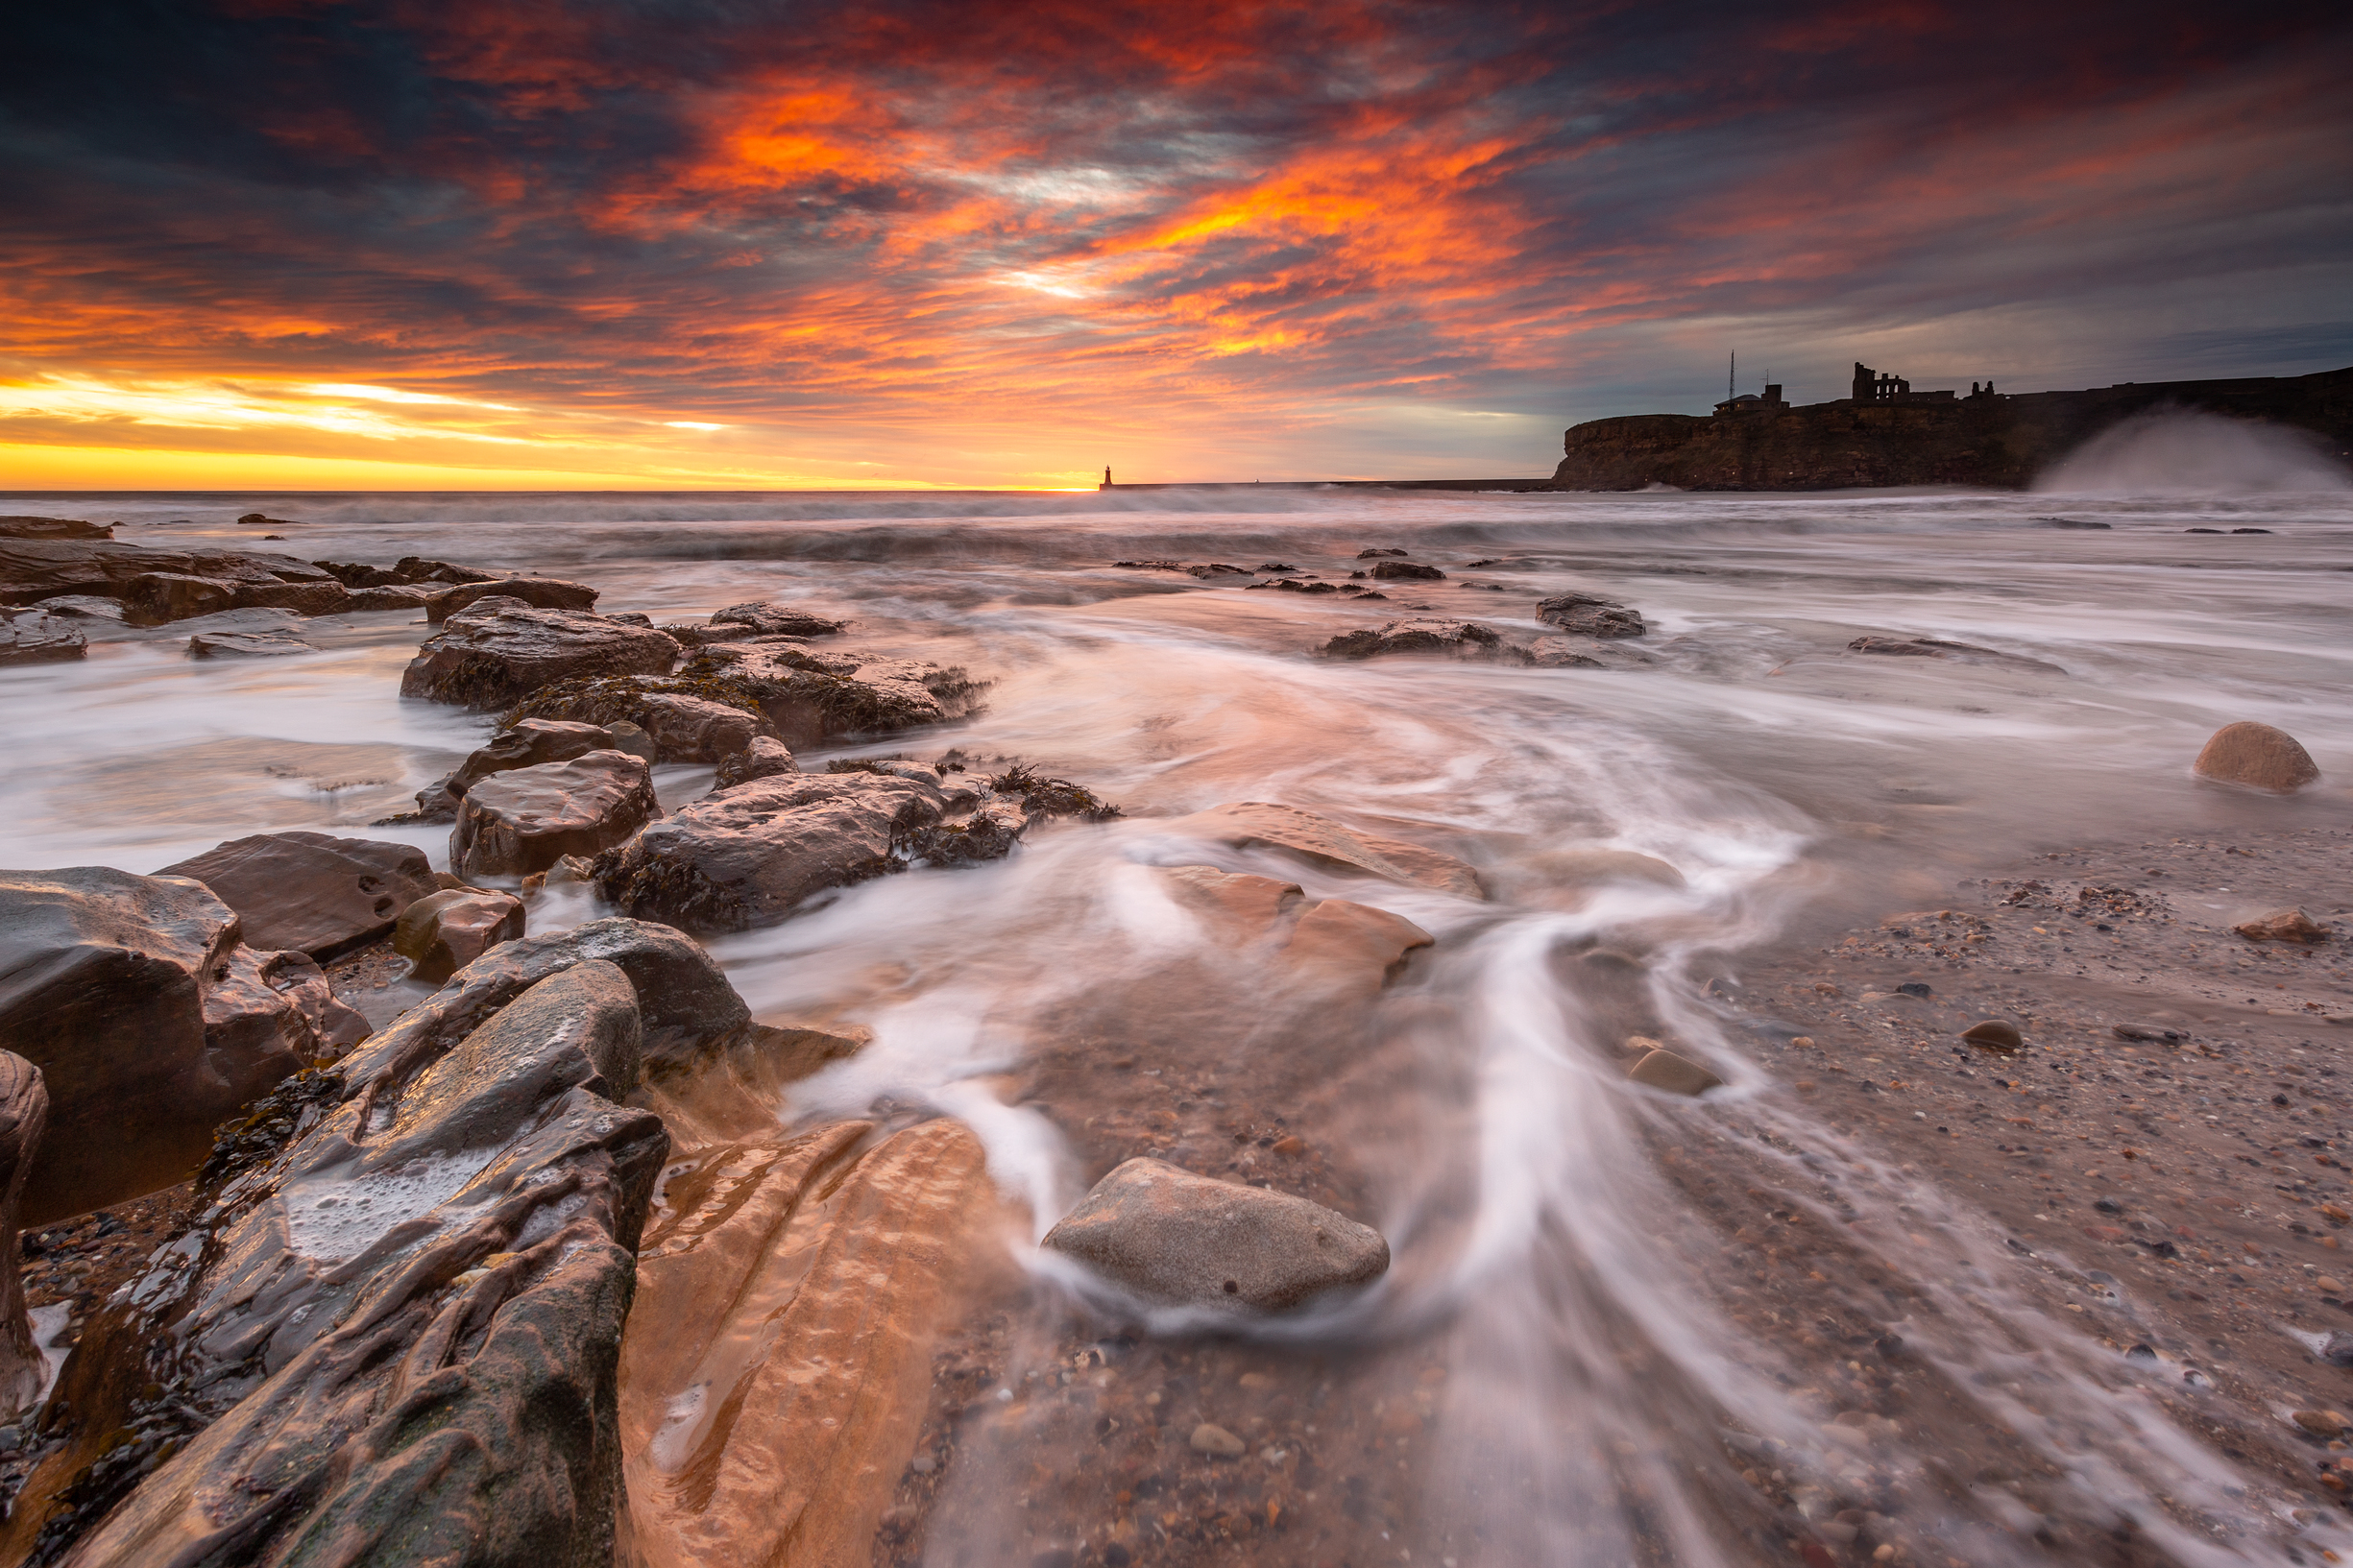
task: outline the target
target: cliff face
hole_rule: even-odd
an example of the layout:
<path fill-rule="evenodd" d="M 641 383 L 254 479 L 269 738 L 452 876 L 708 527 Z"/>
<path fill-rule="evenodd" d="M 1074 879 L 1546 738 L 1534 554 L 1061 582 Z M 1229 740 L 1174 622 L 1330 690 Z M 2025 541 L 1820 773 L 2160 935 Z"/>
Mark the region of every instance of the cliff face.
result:
<path fill-rule="evenodd" d="M 2301 428 L 2318 436 L 2341 461 L 2353 461 L 2353 368 L 2295 377 L 2121 385 L 2102 389 L 1880 405 L 1843 401 L 1714 417 L 1648 414 L 1583 422 L 1565 433 L 1565 455 L 1553 479 L 1558 487 L 1584 490 L 1635 490 L 1657 484 L 1690 490 L 1779 490 L 1937 485 L 2025 488 L 2036 473 L 2104 429 L 2133 415 L 2164 407 L 2200 410 Z"/>

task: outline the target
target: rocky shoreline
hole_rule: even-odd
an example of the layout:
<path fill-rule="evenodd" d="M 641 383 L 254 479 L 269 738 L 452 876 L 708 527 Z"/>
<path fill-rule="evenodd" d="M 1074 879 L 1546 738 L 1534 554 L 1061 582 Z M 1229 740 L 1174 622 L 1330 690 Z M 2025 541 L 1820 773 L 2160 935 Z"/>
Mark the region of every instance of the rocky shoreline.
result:
<path fill-rule="evenodd" d="M 432 627 L 400 679 L 402 696 L 491 717 L 492 734 L 395 822 L 449 828 L 449 872 L 407 845 L 313 832 L 255 833 L 142 877 L 103 867 L 0 873 L 0 1144 L 13 1252 L 0 1272 L 0 1564 L 429 1559 L 449 1562 L 922 1561 L 943 1496 L 1043 1563 L 1355 1560 L 1475 1537 L 1472 1520 L 1420 1516 L 1403 1479 L 1438 1464 L 1439 1413 L 1469 1396 L 1425 1344 L 1285 1327 L 1355 1324 L 1399 1282 L 1371 1201 L 1378 1122 L 1341 1137 L 1337 1106 L 1382 1104 L 1433 1070 L 1379 1013 L 1442 945 L 1412 919 L 1302 885 L 1337 875 L 1475 911 L 1492 891 L 1473 866 L 1430 847 L 1265 801 L 1157 819 L 1139 892 L 1201 934 L 1058 997 L 1034 1047 L 966 1108 L 891 1102 L 779 1124 L 788 1088 L 868 1049 L 871 1033 L 830 1014 L 756 1016 L 702 943 L 807 916 L 843 887 L 995 863 L 1057 832 L 1124 830 L 1121 809 L 1080 784 L 953 752 L 801 767 L 796 751 L 939 733 L 987 701 L 987 674 L 854 647 L 845 622 L 756 601 L 676 625 L 596 612 L 589 586 L 409 558 L 385 567 L 137 547 L 11 522 L 0 555 L 12 637 L 58 658 L 55 623 L 112 613 L 156 625 L 230 608 L 422 611 Z M 2338 1506 L 2353 1295 L 2328 1269 L 2353 1208 L 2339 1111 L 2312 1041 L 2353 1014 L 2341 946 L 2343 833 L 2287 829 L 2246 841 L 2077 850 L 1803 953 L 1724 954 L 1710 1004 L 1753 1051 L 1734 1063 L 1677 1027 L 1641 953 L 1583 944 L 1553 953 L 1607 1045 L 1596 1070 L 1650 1109 L 1653 1150 L 1689 1204 L 1667 1244 L 1706 1263 L 1736 1321 L 1784 1325 L 1801 1400 L 1866 1462 L 1791 1459 L 1684 1385 L 1628 1325 L 1621 1363 L 1691 1419 L 1719 1495 L 1710 1530 L 1767 1561 L 1937 1563 L 1931 1497 L 1997 1484 L 2047 1514 L 2053 1550 L 2096 1550 L 2046 1457 L 1983 1414 L 1933 1354 L 1935 1299 L 1889 1243 L 1838 1232 L 1839 1201 L 1787 1164 L 1790 1103 L 1850 1141 L 1856 1180 L 1960 1194 L 1996 1218 L 2019 1291 L 2235 1455 L 2319 1508 Z M 1534 667 L 1639 667 L 1640 612 L 1572 592 L 1539 601 L 1533 640 L 1427 611 L 1329 639 L 1321 659 L 1431 658 Z M 1055 1106 L 1090 1188 L 1060 1213 L 1031 1213 L 992 1176 L 976 1120 L 1032 1100 Z M 1282 566 L 1117 565 L 1364 600 L 1449 581 L 1439 568 L 1380 548 L 1343 582 Z M 2289 794 L 2317 775 L 2292 736 L 2234 724 L 2196 761 L 2214 786 Z M 1646 856 L 1596 851 L 1551 868 L 1575 895 L 1682 879 Z M 1905 1475 L 1865 1439 L 1933 1433 L 1946 1468 Z M 1856 654 L 2000 660 L 1967 643 L 1861 639 Z M 601 918 L 545 932 L 533 921 L 563 887 L 594 892 Z M 709 792 L 664 810 L 652 767 L 708 765 Z M 2228 875 L 2240 904 L 2220 926 L 2202 903 Z M 418 994 L 371 1025 L 391 979 Z"/>

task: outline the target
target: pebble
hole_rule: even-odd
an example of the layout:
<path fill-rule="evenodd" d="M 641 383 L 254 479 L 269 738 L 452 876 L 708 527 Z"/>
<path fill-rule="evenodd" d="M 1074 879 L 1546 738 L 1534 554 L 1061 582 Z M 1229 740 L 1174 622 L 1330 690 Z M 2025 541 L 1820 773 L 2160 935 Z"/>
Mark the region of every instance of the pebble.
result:
<path fill-rule="evenodd" d="M 2336 1437 L 2353 1427 L 2353 1423 L 2339 1411 L 2307 1410 L 2293 1412 L 2292 1419 L 2299 1428 L 2312 1435 L 2324 1437 Z"/>
<path fill-rule="evenodd" d="M 2014 1051 L 2022 1048 L 2024 1043 L 2022 1033 L 2014 1025 L 2002 1020 L 1984 1020 L 1961 1032 L 1961 1038 L 1969 1043 L 1988 1049 L 2005 1051 Z"/>
<path fill-rule="evenodd" d="M 2329 934 L 2328 929 L 2315 922 L 2299 907 L 2275 911 L 2233 928 L 2236 934 L 2254 942 L 2277 941 L 2282 942 L 2314 943 L 2325 941 Z"/>
<path fill-rule="evenodd" d="M 1196 1427 L 1190 1436 L 1190 1446 L 1197 1452 L 1210 1456 L 1227 1458 L 1241 1457 L 1246 1451 L 1246 1444 L 1237 1436 L 1228 1431 L 1212 1423 L 1203 1422 Z"/>

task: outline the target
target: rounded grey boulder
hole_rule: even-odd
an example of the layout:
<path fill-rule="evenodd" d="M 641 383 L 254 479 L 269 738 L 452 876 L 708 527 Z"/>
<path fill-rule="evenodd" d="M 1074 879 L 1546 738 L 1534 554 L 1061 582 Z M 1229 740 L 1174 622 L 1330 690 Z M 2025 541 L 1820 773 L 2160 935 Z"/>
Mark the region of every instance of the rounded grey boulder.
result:
<path fill-rule="evenodd" d="M 1101 1276 L 1153 1303 L 1221 1310 L 1283 1311 L 1300 1306 L 1329 1290 L 1368 1283 L 1388 1270 L 1389 1246 L 1379 1232 L 1307 1199 L 1198 1175 L 1158 1160 L 1135 1157 L 1116 1168 L 1049 1232 L 1041 1245 L 1085 1264 Z"/>

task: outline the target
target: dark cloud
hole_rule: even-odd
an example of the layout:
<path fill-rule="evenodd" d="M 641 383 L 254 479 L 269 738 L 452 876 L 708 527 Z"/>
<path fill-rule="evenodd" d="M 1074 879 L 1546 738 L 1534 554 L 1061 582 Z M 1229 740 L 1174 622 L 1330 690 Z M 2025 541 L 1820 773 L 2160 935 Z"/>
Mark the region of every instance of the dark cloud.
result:
<path fill-rule="evenodd" d="M 1797 393 L 1851 357 L 1913 354 L 2006 378 L 2119 367 L 2115 374 L 2297 370 L 2340 347 L 2353 155 L 2342 79 L 2353 34 L 2333 8 L 1928 3 L 1696 7 L 1030 3 L 356 5 L 237 0 L 46 9 L 21 20 L 0 70 L 0 156 L 10 173 L 5 348 L 21 378 L 360 382 L 532 409 L 551 443 L 722 422 L 804 462 L 841 439 L 922 476 L 918 446 L 875 434 L 920 421 L 960 432 L 1051 424 L 1179 460 L 1243 431 L 1298 433 L 1298 470 L 1363 470 L 1378 453 L 1348 439 L 1352 409 L 1495 410 L 1550 422 L 1705 396 L 1727 342 L 1776 360 Z M 74 428 L 73 419 L 20 391 L 14 430 Z"/>

